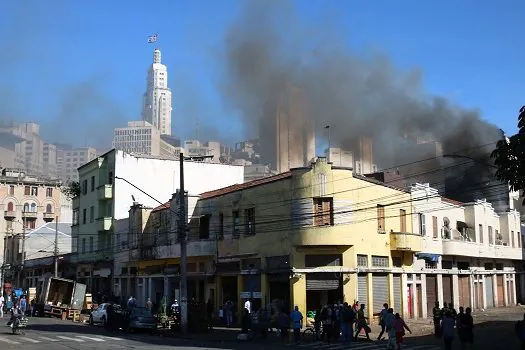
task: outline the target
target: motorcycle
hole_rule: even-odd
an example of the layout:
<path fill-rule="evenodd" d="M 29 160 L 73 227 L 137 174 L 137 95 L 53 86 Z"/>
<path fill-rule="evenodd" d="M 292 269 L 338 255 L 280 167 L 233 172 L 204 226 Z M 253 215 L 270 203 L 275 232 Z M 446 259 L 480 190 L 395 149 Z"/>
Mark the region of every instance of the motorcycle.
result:
<path fill-rule="evenodd" d="M 28 318 L 24 316 L 20 318 L 16 318 L 9 326 L 10 326 L 12 330 L 12 334 L 24 334 L 25 336 L 25 331 L 24 331 L 27 326 L 28 322 Z"/>

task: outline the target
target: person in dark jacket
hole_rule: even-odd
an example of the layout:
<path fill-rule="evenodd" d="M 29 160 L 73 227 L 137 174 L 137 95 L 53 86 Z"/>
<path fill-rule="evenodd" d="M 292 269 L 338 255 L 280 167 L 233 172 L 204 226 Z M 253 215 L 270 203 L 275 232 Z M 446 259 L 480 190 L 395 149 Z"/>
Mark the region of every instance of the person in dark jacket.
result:
<path fill-rule="evenodd" d="M 115 330 L 116 328 L 116 322 L 114 305 L 111 303 L 107 306 L 106 311 L 106 318 L 107 316 L 106 322 L 106 326 L 108 330 Z"/>
<path fill-rule="evenodd" d="M 463 349 L 467 349 L 472 347 L 473 341 L 473 326 L 474 328 L 473 319 L 471 313 L 471 308 L 467 307 L 464 313 L 459 313 L 458 318 L 457 325 L 459 333 L 459 338 Z"/>
<path fill-rule="evenodd" d="M 244 334 L 249 334 L 249 330 L 251 329 L 251 317 L 249 312 L 245 308 L 241 322 L 242 327 L 241 328 L 241 333 Z"/>

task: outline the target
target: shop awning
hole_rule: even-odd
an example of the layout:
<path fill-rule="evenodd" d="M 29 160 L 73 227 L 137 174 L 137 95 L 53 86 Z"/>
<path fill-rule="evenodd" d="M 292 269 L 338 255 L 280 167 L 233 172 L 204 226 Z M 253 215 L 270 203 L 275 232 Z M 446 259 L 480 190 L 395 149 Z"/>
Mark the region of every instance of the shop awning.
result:
<path fill-rule="evenodd" d="M 430 262 L 438 262 L 440 257 L 440 255 L 439 254 L 425 253 L 416 253 L 416 257 L 419 259 L 423 259 Z"/>

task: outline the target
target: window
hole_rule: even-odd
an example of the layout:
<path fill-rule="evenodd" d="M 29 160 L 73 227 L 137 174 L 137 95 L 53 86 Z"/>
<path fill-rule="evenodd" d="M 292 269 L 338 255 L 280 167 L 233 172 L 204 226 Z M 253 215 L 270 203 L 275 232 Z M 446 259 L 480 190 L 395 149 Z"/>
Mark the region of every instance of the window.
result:
<path fill-rule="evenodd" d="M 219 213 L 219 222 L 218 233 L 218 237 L 219 239 L 223 239 L 224 235 L 224 215 L 223 213 Z"/>
<path fill-rule="evenodd" d="M 12 212 L 14 211 L 14 206 L 13 202 L 9 202 L 7 206 L 7 211 Z"/>
<path fill-rule="evenodd" d="M 388 267 L 389 265 L 389 258 L 385 256 L 372 256 L 372 266 L 375 267 Z"/>
<path fill-rule="evenodd" d="M 36 220 L 26 220 L 26 228 L 31 229 L 35 229 L 36 227 Z"/>
<path fill-rule="evenodd" d="M 378 228 L 378 232 L 382 233 L 386 232 L 385 229 L 385 207 L 382 205 L 377 205 L 377 214 Z"/>
<path fill-rule="evenodd" d="M 401 257 L 392 257 L 392 261 L 393 267 L 400 268 L 402 267 L 403 261 Z"/>
<path fill-rule="evenodd" d="M 51 204 L 47 204 L 46 207 L 46 213 L 53 213 L 53 208 Z"/>
<path fill-rule="evenodd" d="M 423 236 L 427 235 L 426 234 L 426 222 L 425 216 L 423 213 L 419 213 L 418 215 L 419 219 L 419 224 L 420 234 Z"/>
<path fill-rule="evenodd" d="M 462 270 L 468 270 L 470 269 L 470 265 L 469 262 L 459 262 L 458 260 L 457 265 L 457 269 Z"/>
<path fill-rule="evenodd" d="M 9 188 L 9 195 L 13 196 L 15 193 L 15 187 L 14 185 L 10 185 Z"/>
<path fill-rule="evenodd" d="M 92 206 L 90 208 L 90 215 L 89 219 L 90 223 L 93 223 L 95 218 L 95 211 L 94 213 L 95 208 L 96 207 Z"/>
<path fill-rule="evenodd" d="M 82 221 L 83 224 L 86 224 L 87 218 L 87 209 L 84 208 L 83 210 Z"/>
<path fill-rule="evenodd" d="M 91 176 L 91 192 L 94 192 L 95 188 L 95 176 Z"/>
<path fill-rule="evenodd" d="M 357 266 L 360 267 L 367 267 L 368 265 L 368 256 L 366 255 L 362 255 L 358 254 L 357 257 Z"/>
<path fill-rule="evenodd" d="M 480 223 L 478 227 L 479 235 L 479 242 L 482 243 L 483 243 L 483 238 L 484 234 L 483 229 L 483 225 L 481 224 Z"/>
<path fill-rule="evenodd" d="M 240 234 L 239 231 L 240 221 L 240 217 L 239 212 L 240 211 L 236 210 L 232 212 L 232 225 L 233 231 L 232 229 L 232 234 L 234 238 L 238 238 Z"/>
<path fill-rule="evenodd" d="M 406 225 L 406 210 L 402 209 L 400 209 L 400 232 L 407 232 Z"/>
<path fill-rule="evenodd" d="M 501 245 L 503 244 L 502 240 L 502 236 L 499 234 L 499 230 L 496 229 L 495 232 L 495 240 L 497 245 Z"/>
<path fill-rule="evenodd" d="M 84 238 L 82 238 L 82 244 L 81 249 L 82 253 L 86 253 L 86 239 Z"/>
<path fill-rule="evenodd" d="M 73 210 L 72 223 L 72 225 L 78 225 L 79 223 L 79 213 L 78 208 L 77 210 Z"/>
<path fill-rule="evenodd" d="M 111 170 L 108 174 L 108 184 L 111 184 L 109 185 L 113 184 L 113 173 Z"/>
<path fill-rule="evenodd" d="M 488 236 L 489 244 L 494 244 L 493 228 L 492 226 L 488 226 Z"/>
<path fill-rule="evenodd" d="M 494 267 L 492 263 L 485 263 L 484 265 L 484 269 L 487 270 L 493 270 Z"/>
<path fill-rule="evenodd" d="M 314 226 L 326 226 L 333 225 L 333 198 L 322 197 L 320 198 L 313 198 L 314 204 Z"/>
<path fill-rule="evenodd" d="M 53 188 L 48 187 L 47 189 L 46 187 L 46 197 L 52 197 L 53 195 Z"/>
<path fill-rule="evenodd" d="M 25 196 L 29 196 L 31 192 L 31 190 L 30 186 L 25 186 L 24 189 L 24 194 Z"/>
<path fill-rule="evenodd" d="M 89 252 L 92 253 L 94 252 L 94 240 L 92 236 L 90 236 L 89 239 Z"/>
<path fill-rule="evenodd" d="M 29 203 L 25 203 L 23 207 L 23 212 L 25 213 L 30 212 L 30 207 Z"/>
<path fill-rule="evenodd" d="M 87 180 L 83 180 L 82 185 L 82 194 L 85 195 L 87 194 Z"/>
<path fill-rule="evenodd" d="M 36 213 L 37 211 L 37 207 L 35 203 L 32 203 L 30 207 L 30 212 L 32 213 Z"/>
<path fill-rule="evenodd" d="M 38 187 L 31 187 L 31 196 L 38 196 Z"/>
<path fill-rule="evenodd" d="M 209 239 L 210 237 L 210 221 L 211 215 L 203 215 L 200 217 L 199 224 L 199 239 Z"/>
<path fill-rule="evenodd" d="M 452 265 L 452 261 L 442 261 L 442 269 L 446 269 L 448 270 L 452 269 L 453 263 Z"/>
<path fill-rule="evenodd" d="M 436 269 L 437 267 L 437 262 L 431 261 L 426 260 L 425 263 L 425 268 L 428 269 Z"/>
<path fill-rule="evenodd" d="M 255 208 L 249 208 L 244 210 L 244 217 L 245 231 L 245 235 L 253 235 L 256 233 L 255 228 Z"/>
<path fill-rule="evenodd" d="M 13 229 L 13 220 L 6 220 L 6 227 L 7 231 L 11 231 L 9 230 Z"/>
<path fill-rule="evenodd" d="M 514 231 L 511 231 L 511 247 L 514 247 L 515 246 L 514 237 Z"/>
<path fill-rule="evenodd" d="M 438 221 L 438 220 L 437 216 L 432 216 L 433 234 L 433 238 L 437 239 L 439 234 Z"/>
<path fill-rule="evenodd" d="M 518 248 L 521 248 L 522 244 L 522 237 L 521 233 L 519 233 L 517 234 L 518 242 Z"/>

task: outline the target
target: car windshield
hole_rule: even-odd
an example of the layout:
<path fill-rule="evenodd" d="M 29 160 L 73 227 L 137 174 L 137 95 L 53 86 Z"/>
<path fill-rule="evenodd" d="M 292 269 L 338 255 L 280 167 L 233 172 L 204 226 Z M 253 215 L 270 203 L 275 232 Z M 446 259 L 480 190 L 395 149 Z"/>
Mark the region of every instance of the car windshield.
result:
<path fill-rule="evenodd" d="M 131 315 L 133 316 L 140 317 L 151 317 L 152 315 L 151 310 L 144 308 L 133 308 Z"/>

